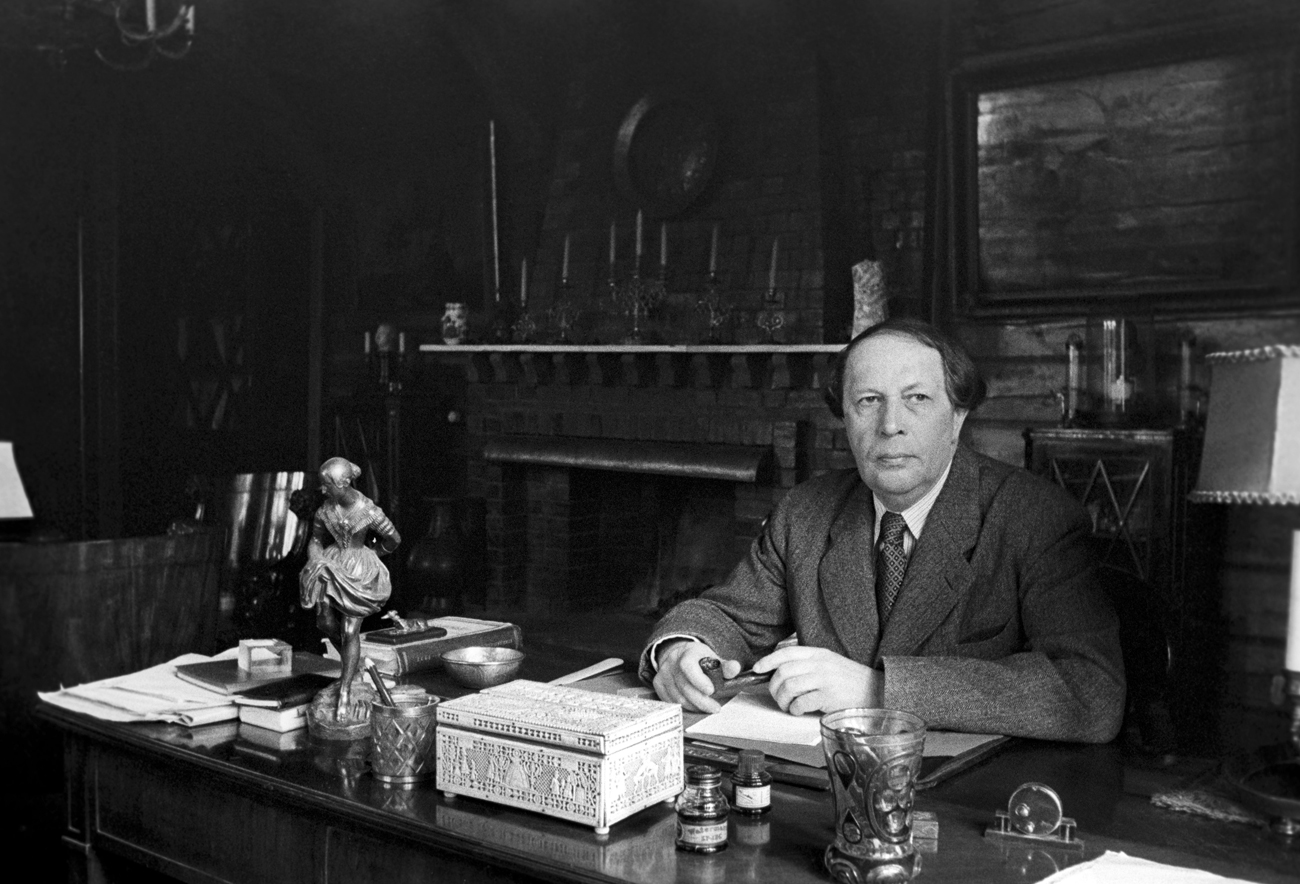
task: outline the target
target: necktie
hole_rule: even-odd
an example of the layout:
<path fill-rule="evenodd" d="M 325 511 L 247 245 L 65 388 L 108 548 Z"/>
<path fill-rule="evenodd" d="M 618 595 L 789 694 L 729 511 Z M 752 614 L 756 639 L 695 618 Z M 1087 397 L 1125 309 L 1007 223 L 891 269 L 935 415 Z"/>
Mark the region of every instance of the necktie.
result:
<path fill-rule="evenodd" d="M 881 630 L 885 626 L 890 612 L 897 598 L 904 578 L 907 562 L 903 544 L 904 533 L 907 529 L 906 522 L 900 514 L 887 511 L 882 518 L 876 563 L 876 594 Z"/>

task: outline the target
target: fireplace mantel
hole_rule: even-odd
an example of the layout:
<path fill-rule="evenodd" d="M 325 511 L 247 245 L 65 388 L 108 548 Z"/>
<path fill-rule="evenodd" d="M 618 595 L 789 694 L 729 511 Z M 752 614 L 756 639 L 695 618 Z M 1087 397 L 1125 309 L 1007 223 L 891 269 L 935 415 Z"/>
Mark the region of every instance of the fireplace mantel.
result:
<path fill-rule="evenodd" d="M 844 344 L 666 345 L 635 345 L 483 344 L 453 345 L 421 344 L 418 352 L 464 366 L 470 383 L 522 383 L 527 386 L 595 384 L 604 386 L 778 389 L 821 387 L 837 354 L 843 349 Z"/>
<path fill-rule="evenodd" d="M 745 354 L 834 354 L 842 350 L 845 344 L 754 344 L 738 345 L 712 344 L 685 345 L 651 344 L 643 345 L 617 344 L 604 345 L 588 344 L 525 344 L 423 344 L 419 346 L 419 352 L 437 354 L 480 353 L 641 354 L 722 354 L 726 355 Z"/>

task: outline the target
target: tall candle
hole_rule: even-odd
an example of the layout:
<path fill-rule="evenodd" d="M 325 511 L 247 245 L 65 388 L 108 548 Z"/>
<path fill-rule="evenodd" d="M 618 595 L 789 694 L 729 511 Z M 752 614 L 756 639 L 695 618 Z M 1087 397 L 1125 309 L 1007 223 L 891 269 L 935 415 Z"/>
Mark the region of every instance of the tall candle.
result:
<path fill-rule="evenodd" d="M 616 253 L 616 222 L 611 220 L 609 239 L 609 266 L 611 280 L 614 276 Z"/>
<path fill-rule="evenodd" d="M 667 263 L 667 233 L 666 222 L 661 222 L 660 235 L 660 263 L 661 267 L 666 267 Z"/>
<path fill-rule="evenodd" d="M 1076 334 L 1071 334 L 1067 341 L 1067 357 L 1068 363 L 1066 393 L 1066 417 L 1072 419 L 1076 417 L 1078 409 L 1078 401 L 1081 388 L 1081 372 L 1080 357 L 1083 340 Z"/>
<path fill-rule="evenodd" d="M 521 261 L 520 282 L 520 303 L 521 307 L 525 307 L 527 303 L 528 269 L 527 259 L 523 258 Z"/>
<path fill-rule="evenodd" d="M 768 279 L 768 287 L 769 291 L 775 291 L 776 274 L 779 239 L 778 235 L 773 241 L 770 259 Z"/>
<path fill-rule="evenodd" d="M 570 242 L 570 235 L 566 232 L 563 245 L 563 250 L 561 274 L 562 281 L 567 281 L 569 274 Z"/>
<path fill-rule="evenodd" d="M 367 330 L 364 334 L 364 354 L 368 356 L 371 354 L 372 340 L 371 332 Z"/>
<path fill-rule="evenodd" d="M 638 210 L 636 217 L 635 244 L 635 256 L 637 267 L 639 268 L 642 251 L 642 242 L 643 220 L 642 210 Z"/>
<path fill-rule="evenodd" d="M 1195 339 L 1189 335 L 1184 335 L 1180 341 L 1179 396 L 1180 419 L 1186 420 L 1193 408 L 1192 399 L 1192 347 Z"/>
<path fill-rule="evenodd" d="M 709 267 L 710 274 L 715 274 L 717 269 L 718 242 L 719 238 L 719 227 L 716 222 L 712 228 Z"/>
<path fill-rule="evenodd" d="M 1292 539 L 1291 577 L 1290 589 L 1287 640 L 1285 655 L 1285 668 L 1293 672 L 1300 672 L 1300 531 L 1294 531 Z"/>
<path fill-rule="evenodd" d="M 400 332 L 398 338 L 398 351 L 399 355 L 404 354 L 406 350 L 406 332 Z"/>
<path fill-rule="evenodd" d="M 499 303 L 501 287 L 497 182 L 496 163 L 495 121 L 491 119 L 489 126 L 490 191 L 491 207 L 492 233 L 493 275 L 494 300 Z"/>

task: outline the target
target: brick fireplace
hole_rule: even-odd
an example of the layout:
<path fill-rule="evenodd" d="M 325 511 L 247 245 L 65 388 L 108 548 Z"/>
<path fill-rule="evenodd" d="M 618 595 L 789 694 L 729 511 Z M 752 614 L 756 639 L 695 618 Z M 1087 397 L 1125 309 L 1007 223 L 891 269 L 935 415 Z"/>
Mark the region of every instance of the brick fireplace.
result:
<path fill-rule="evenodd" d="M 439 348 L 439 355 L 460 365 L 465 372 L 469 494 L 486 503 L 487 606 L 545 614 L 600 608 L 651 609 L 720 581 L 749 546 L 774 504 L 797 482 L 820 471 L 853 465 L 843 431 L 821 400 L 837 345 L 726 347 L 518 346 Z"/>

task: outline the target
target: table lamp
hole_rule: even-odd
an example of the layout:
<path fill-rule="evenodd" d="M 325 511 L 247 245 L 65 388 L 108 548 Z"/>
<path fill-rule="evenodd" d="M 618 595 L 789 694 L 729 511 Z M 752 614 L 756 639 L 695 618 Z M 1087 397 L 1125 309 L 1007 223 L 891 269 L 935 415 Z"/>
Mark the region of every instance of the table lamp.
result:
<path fill-rule="evenodd" d="M 8 441 L 0 441 L 0 519 L 31 519 L 33 514 L 18 471 L 13 451 L 13 443 Z"/>
<path fill-rule="evenodd" d="M 1192 501 L 1233 504 L 1300 505 L 1300 346 L 1291 345 L 1210 354 L 1205 358 L 1211 366 L 1211 392 L 1202 457 L 1196 489 L 1190 494 Z M 1277 682 L 1291 706 L 1290 742 L 1280 746 L 1266 747 L 1249 756 L 1231 760 L 1224 770 L 1245 805 L 1272 817 L 1274 830 L 1287 835 L 1300 834 L 1300 530 L 1292 538 L 1289 607 L 1284 673 Z"/>

